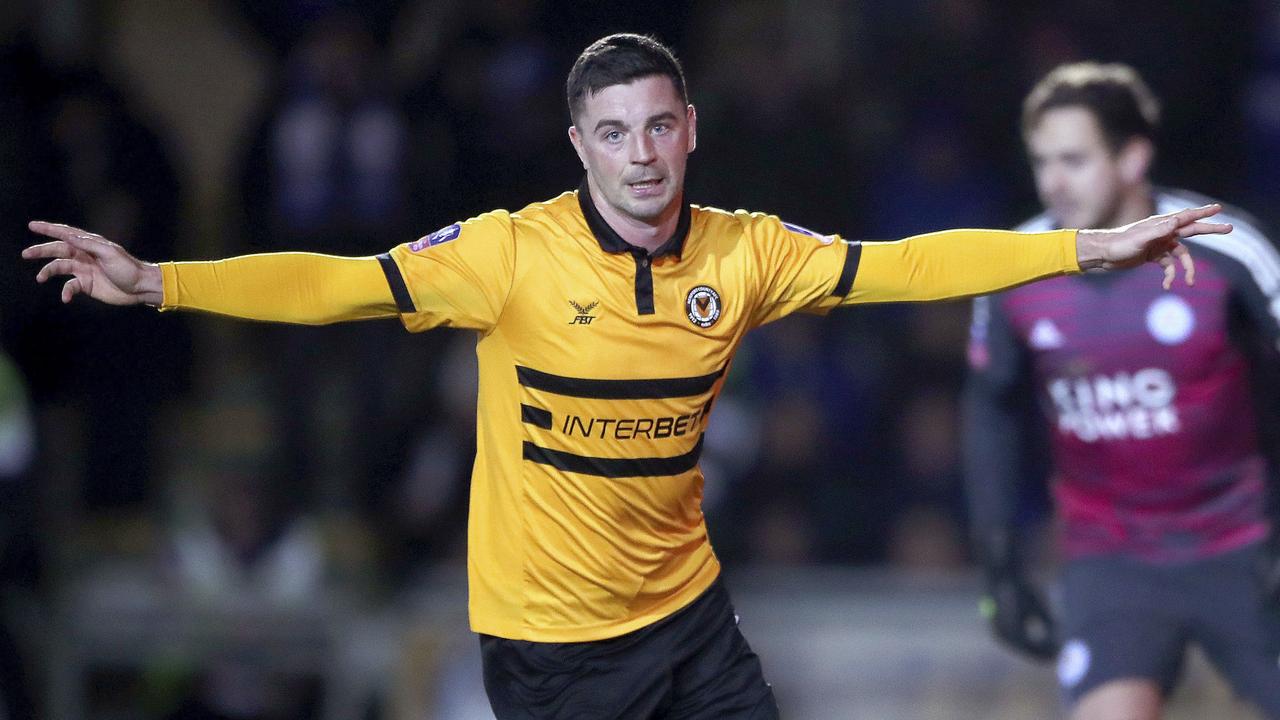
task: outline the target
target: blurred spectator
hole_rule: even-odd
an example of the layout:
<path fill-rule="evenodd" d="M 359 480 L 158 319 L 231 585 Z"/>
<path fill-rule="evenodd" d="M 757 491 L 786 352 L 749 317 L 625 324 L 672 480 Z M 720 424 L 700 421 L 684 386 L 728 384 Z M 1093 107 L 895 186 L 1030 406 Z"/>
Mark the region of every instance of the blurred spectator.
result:
<path fill-rule="evenodd" d="M 951 227 L 991 227 L 1000 225 L 1007 212 L 1003 184 L 983 155 L 972 149 L 978 145 L 964 135 L 969 131 L 956 107 L 943 102 L 924 111 L 904 128 L 906 142 L 900 151 L 885 156 L 874 171 L 870 185 L 867 221 L 871 235 L 878 238 L 895 238 Z"/>
<path fill-rule="evenodd" d="M 699 146 L 689 165 L 689 201 L 733 210 L 767 208 L 787 221 L 825 233 L 854 233 L 853 218 L 858 206 L 861 164 L 853 161 L 836 114 L 840 104 L 832 101 L 842 62 L 840 44 L 823 45 L 807 34 L 804 15 L 788 11 L 787 5 L 759 1 L 746 4 L 710 5 L 704 12 L 700 42 L 691 58 L 701 84 L 690 87 L 692 101 L 699 111 Z"/>
<path fill-rule="evenodd" d="M 901 468 L 893 474 L 897 481 L 897 510 L 889 532 L 886 559 L 896 567 L 907 569 L 945 570 L 960 567 L 965 559 L 964 506 L 958 465 L 959 461 L 957 410 L 952 388 L 935 380 L 908 393 L 901 409 L 896 432 L 902 458 Z"/>
<path fill-rule="evenodd" d="M 1274 209 L 1274 198 L 1280 195 L 1280 132 L 1280 7 L 1272 3 L 1258 3 L 1260 20 L 1256 54 L 1257 60 L 1256 67 L 1245 88 L 1244 107 L 1247 134 L 1246 141 L 1251 150 L 1248 154 L 1247 204 L 1265 214 L 1264 220 L 1274 227 L 1280 224 L 1280 212 Z"/>
<path fill-rule="evenodd" d="M 49 74 L 25 29 L 2 24 L 6 16 L 0 15 L 0 119 L 0 175 L 7 180 L 0 183 L 0 225 L 5 239 L 0 257 L 0 305 L 4 310 L 0 320 L 0 333 L 5 345 L 25 368 L 34 364 L 33 352 L 22 347 L 34 318 L 39 297 L 29 276 L 30 265 L 22 261 L 18 254 L 25 241 L 25 223 L 38 207 L 49 205 L 54 173 L 45 170 L 53 165 L 52 150 L 40 127 L 40 108 L 47 100 Z M 50 357 L 45 361 L 61 364 L 62 358 Z"/>
<path fill-rule="evenodd" d="M 381 41 L 390 33 L 400 8 L 405 4 L 402 0 L 278 0 L 264 3 L 251 0 L 236 0 L 241 12 L 275 51 L 282 57 L 289 55 L 316 25 L 330 23 L 336 17 L 344 17 L 344 24 L 358 24 L 367 29 L 371 35 Z"/>
<path fill-rule="evenodd" d="M 732 471 L 724 500 L 710 510 L 718 552 L 728 558 L 773 562 L 868 561 L 880 556 L 892 485 L 876 452 L 877 428 L 888 408 L 883 381 L 888 370 L 884 349 L 854 313 L 825 318 L 794 318 L 763 328 L 750 336 L 725 389 L 725 398 L 713 409 L 719 423 L 736 402 L 758 419 L 759 429 L 728 438 L 739 447 L 725 447 L 721 437 L 709 435 L 707 451 L 712 461 L 718 455 L 736 455 L 744 464 L 711 463 Z"/>
<path fill-rule="evenodd" d="M 84 303 L 69 310 L 60 307 L 57 287 L 34 289 L 29 282 L 22 285 L 36 293 L 34 302 L 23 309 L 31 314 L 16 321 L 20 329 L 14 343 L 20 363 L 31 374 L 37 403 L 54 402 L 71 406 L 81 414 L 86 427 L 82 500 L 89 509 L 138 507 L 150 496 L 153 467 L 153 423 L 157 408 L 186 390 L 191 347 L 185 319 L 174 316 L 158 318 L 146 310 L 115 312 Z M 179 232 L 179 184 L 160 139 L 131 110 L 123 97 L 92 71 L 45 79 L 57 90 L 39 117 L 40 129 L 49 143 L 52 164 L 43 169 L 57 184 L 29 210 L 37 217 L 58 217 L 113 233 L 113 239 L 141 257 L 172 257 Z"/>
<path fill-rule="evenodd" d="M 311 23 L 303 39 L 289 53 L 281 83 L 253 137 L 242 175 L 241 190 L 246 251 L 261 252 L 289 249 L 349 255 L 376 254 L 408 238 L 407 123 L 386 81 L 382 52 L 358 17 L 337 11 Z M 373 443 L 353 440 L 384 435 L 394 384 L 386 379 L 387 361 L 402 330 L 390 322 L 346 325 L 315 330 L 265 326 L 256 328 L 272 380 L 268 391 L 273 400 L 281 440 L 275 460 L 284 476 L 307 479 L 319 501 L 332 505 L 349 501 L 352 485 L 363 485 L 375 460 L 370 454 Z"/>
<path fill-rule="evenodd" d="M 553 42 L 559 38 L 542 30 L 541 21 L 547 13 L 531 0 L 481 0 L 468 4 L 438 55 L 438 63 L 411 96 L 415 142 L 411 148 L 414 195 L 423 199 L 413 208 L 415 225 L 423 234 L 445 224 L 497 207 L 513 209 L 577 185 L 582 171 L 569 146 L 564 106 L 562 50 Z"/>
<path fill-rule="evenodd" d="M 215 458 L 198 511 L 173 529 L 171 567 L 175 581 L 185 592 L 201 597 L 220 599 L 248 596 L 283 605 L 305 601 L 321 590 L 325 579 L 325 550 L 315 521 L 309 521 L 296 504 L 296 495 L 287 493 L 281 483 L 272 482 L 264 463 L 246 458 Z"/>
<path fill-rule="evenodd" d="M 292 610 L 307 616 L 332 604 L 335 574 L 334 560 L 317 517 L 306 511 L 290 484 L 272 476 L 264 450 L 268 433 L 253 433 L 268 423 L 254 400 L 232 400 L 205 418 L 201 440 L 206 456 L 201 481 L 170 517 L 164 570 L 177 607 L 206 608 L 223 615 L 228 624 L 198 659 L 194 682 L 171 720 L 240 719 L 282 720 L 315 718 L 322 691 L 318 667 L 306 672 L 290 670 L 273 644 L 272 618 L 285 619 Z"/>
<path fill-rule="evenodd" d="M 24 379 L 7 355 L 0 351 L 0 601 L 7 601 L 14 588 L 33 589 L 38 576 L 37 523 L 31 472 L 35 449 L 35 425 L 31 414 Z M 28 679 L 31 667 L 22 661 L 30 655 L 27 648 L 19 648 L 18 642 L 10 631 L 10 619 L 0 603 L 0 716 L 11 718 L 35 717 L 35 705 Z"/>
<path fill-rule="evenodd" d="M 478 373 L 473 332 L 436 332 L 433 371 L 422 378 L 430 383 L 426 393 L 428 399 L 414 407 L 412 417 L 399 424 L 403 429 L 383 443 L 384 453 L 398 459 L 394 466 L 385 467 L 373 498 L 375 515 L 383 519 L 381 526 L 386 544 L 389 576 L 401 581 L 413 578 L 441 559 L 458 559 L 465 556 L 465 533 L 472 462 L 475 456 L 476 398 Z"/>
<path fill-rule="evenodd" d="M 251 249 L 304 248 L 318 252 L 351 253 L 380 250 L 405 227 L 407 204 L 404 158 L 409 143 L 403 114 L 385 80 L 382 51 L 357 18 L 338 13 L 312 25 L 304 39 L 289 53 L 280 87 L 254 134 L 242 177 L 247 241 Z"/>

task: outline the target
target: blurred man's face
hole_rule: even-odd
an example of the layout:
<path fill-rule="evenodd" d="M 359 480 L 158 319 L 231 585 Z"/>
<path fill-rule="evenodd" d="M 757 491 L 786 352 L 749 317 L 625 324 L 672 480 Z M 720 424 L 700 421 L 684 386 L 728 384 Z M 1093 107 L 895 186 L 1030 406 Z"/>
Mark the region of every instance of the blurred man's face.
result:
<path fill-rule="evenodd" d="M 1092 112 L 1082 107 L 1061 107 L 1046 111 L 1036 126 L 1027 135 L 1026 141 L 1039 197 L 1045 208 L 1062 228 L 1092 228 L 1112 226 L 1124 195 L 1133 182 L 1141 182 L 1143 178 L 1134 179 L 1129 167 L 1122 159 L 1123 152 L 1113 152 Z"/>
<path fill-rule="evenodd" d="M 585 98 L 575 124 L 569 131 L 571 140 L 587 172 L 589 184 L 596 202 L 606 204 L 615 211 L 640 222 L 656 223 L 671 213 L 682 196 L 687 157 L 696 145 L 696 118 L 693 107 L 684 103 L 670 78 L 658 75 L 638 79 L 627 84 L 609 86 Z"/>

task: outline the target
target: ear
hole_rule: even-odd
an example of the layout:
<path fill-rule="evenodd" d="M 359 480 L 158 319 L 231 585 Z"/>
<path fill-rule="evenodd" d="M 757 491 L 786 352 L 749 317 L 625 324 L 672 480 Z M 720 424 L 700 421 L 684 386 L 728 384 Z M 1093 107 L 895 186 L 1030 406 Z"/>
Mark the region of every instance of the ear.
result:
<path fill-rule="evenodd" d="M 1122 179 L 1126 184 L 1133 185 L 1143 182 L 1146 178 L 1153 162 L 1155 152 L 1153 143 L 1145 137 L 1135 136 L 1126 142 L 1118 154 L 1118 166 Z"/>
<path fill-rule="evenodd" d="M 583 140 L 575 126 L 571 125 L 568 129 L 568 136 L 582 164 L 584 169 L 587 169 L 587 162 L 583 144 Z"/>
<path fill-rule="evenodd" d="M 696 149 L 697 141 L 697 116 L 695 108 L 692 104 L 688 104 L 686 111 L 688 130 L 688 143 L 687 152 L 691 153 Z"/>

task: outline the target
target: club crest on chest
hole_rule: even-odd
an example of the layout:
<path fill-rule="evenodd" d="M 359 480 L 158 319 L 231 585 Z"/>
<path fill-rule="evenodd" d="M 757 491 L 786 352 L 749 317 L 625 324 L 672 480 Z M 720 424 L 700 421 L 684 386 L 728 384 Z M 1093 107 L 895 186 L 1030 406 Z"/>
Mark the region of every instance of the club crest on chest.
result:
<path fill-rule="evenodd" d="M 689 291 L 686 297 L 686 310 L 689 321 L 696 326 L 705 329 L 710 327 L 716 323 L 722 314 L 722 302 L 719 293 L 713 288 L 707 285 L 698 285 Z"/>

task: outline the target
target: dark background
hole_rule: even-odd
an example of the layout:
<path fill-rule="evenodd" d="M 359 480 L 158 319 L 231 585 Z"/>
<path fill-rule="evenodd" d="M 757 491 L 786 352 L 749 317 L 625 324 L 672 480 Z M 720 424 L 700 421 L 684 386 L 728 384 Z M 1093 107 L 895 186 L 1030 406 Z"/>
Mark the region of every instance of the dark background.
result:
<path fill-rule="evenodd" d="M 793 223 L 854 239 L 881 239 L 952 227 L 1009 227 L 1038 210 L 1017 127 L 1020 101 L 1035 80 L 1061 61 L 1092 59 L 1133 63 L 1165 104 L 1156 179 L 1242 205 L 1270 226 L 1280 218 L 1280 7 L 1270 2 L 772 2 L 294 1 L 127 2 L 6 2 L 0 13 L 0 341 L 14 371 L 3 373 L 6 418 L 0 428 L 0 558 L 13 624 L 63 632 L 19 631 L 7 665 L 22 669 L 36 708 L 59 692 L 45 668 L 61 639 L 76 644 L 57 614 L 76 590 L 139 572 L 161 597 L 265 597 L 271 604 L 338 596 L 364 608 L 396 602 L 463 557 L 466 490 L 473 440 L 474 369 L 470 335 L 444 331 L 411 336 L 393 322 L 296 329 L 57 301 L 57 284 L 35 285 L 35 266 L 17 258 L 31 217 L 84 225 L 151 261 L 289 249 L 370 255 L 493 207 L 513 210 L 576 186 L 582 171 L 565 135 L 564 76 L 587 43 L 615 30 L 653 33 L 682 57 L 701 126 L 686 193 L 692 203 L 772 212 Z M 706 511 L 717 552 L 728 566 L 833 564 L 963 572 L 968 562 L 957 466 L 956 413 L 967 305 L 857 308 L 825 319 L 793 318 L 755 333 L 739 356 L 708 438 Z M 171 667 L 161 681 L 104 663 L 92 674 L 85 707 L 119 709 L 123 716 L 223 717 L 251 670 Z M 237 716 L 307 717 L 324 690 L 302 681 L 281 709 L 264 700 Z"/>

